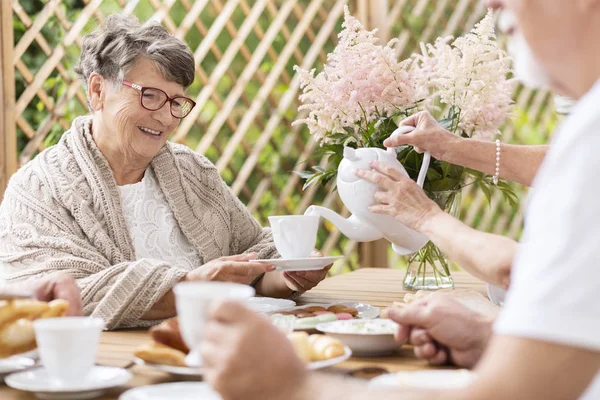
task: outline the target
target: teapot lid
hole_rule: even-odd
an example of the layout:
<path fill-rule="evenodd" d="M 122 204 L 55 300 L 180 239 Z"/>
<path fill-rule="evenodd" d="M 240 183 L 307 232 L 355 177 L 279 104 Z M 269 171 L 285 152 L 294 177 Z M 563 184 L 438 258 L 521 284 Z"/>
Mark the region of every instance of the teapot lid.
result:
<path fill-rule="evenodd" d="M 379 160 L 378 151 L 384 151 L 376 148 L 365 148 L 355 149 L 348 147 L 344 147 L 344 158 L 338 168 L 338 180 L 343 182 L 350 183 L 360 180 L 360 178 L 355 175 L 355 171 L 359 169 L 370 170 L 369 162 Z"/>

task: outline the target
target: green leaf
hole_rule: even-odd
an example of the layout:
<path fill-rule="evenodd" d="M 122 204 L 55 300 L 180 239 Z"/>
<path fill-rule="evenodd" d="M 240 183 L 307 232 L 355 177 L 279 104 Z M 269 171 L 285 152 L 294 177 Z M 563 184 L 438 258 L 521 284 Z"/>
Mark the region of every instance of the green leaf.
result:
<path fill-rule="evenodd" d="M 488 205 L 491 207 L 492 194 L 489 185 L 483 180 L 478 180 L 478 186 L 482 191 L 486 197 L 488 201 Z"/>
<path fill-rule="evenodd" d="M 303 179 L 308 179 L 312 178 L 315 174 L 309 171 L 293 171 L 293 173 L 299 176 Z"/>

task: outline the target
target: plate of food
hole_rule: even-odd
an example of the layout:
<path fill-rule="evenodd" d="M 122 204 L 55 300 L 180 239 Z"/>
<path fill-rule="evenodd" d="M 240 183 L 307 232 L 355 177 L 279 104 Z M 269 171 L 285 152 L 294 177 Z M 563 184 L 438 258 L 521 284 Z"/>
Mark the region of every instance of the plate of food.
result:
<path fill-rule="evenodd" d="M 36 364 L 37 356 L 37 347 L 33 325 L 33 321 L 44 318 L 60 317 L 65 315 L 68 308 L 68 302 L 61 300 L 55 300 L 50 302 L 19 298 L 15 299 L 0 300 L 0 313 L 2 320 L 0 327 L 0 378 L 8 374 L 30 368 Z"/>
<path fill-rule="evenodd" d="M 325 335 L 317 334 L 310 335 L 305 332 L 298 331 L 290 333 L 287 336 L 291 342 L 299 358 L 306 363 L 307 369 L 312 370 L 320 369 L 332 366 L 346 360 L 352 356 L 352 350 L 337 339 Z"/>
<path fill-rule="evenodd" d="M 139 365 L 143 365 L 167 373 L 187 378 L 200 378 L 203 374 L 202 368 L 192 368 L 185 365 L 185 358 L 189 351 L 180 334 L 177 317 L 165 321 L 150 330 L 153 342 L 139 347 L 134 353 L 133 362 Z M 309 335 L 305 332 L 292 332 L 288 336 L 297 354 L 306 364 L 308 370 L 321 369 L 334 365 L 348 359 L 352 354 L 351 349 L 335 338 L 319 334 Z"/>
<path fill-rule="evenodd" d="M 382 356 L 392 354 L 400 348 L 403 343 L 396 342 L 394 335 L 398 328 L 398 324 L 388 319 L 378 319 L 366 320 L 355 319 L 351 320 L 341 320 L 317 324 L 316 329 L 342 342 L 350 348 L 356 356 Z"/>
<path fill-rule="evenodd" d="M 138 365 L 142 365 L 171 374 L 191 378 L 199 378 L 203 376 L 202 368 L 196 368 L 188 367 L 185 362 L 185 357 L 190 352 L 181 335 L 177 316 L 167 320 L 149 330 L 153 343 L 142 345 L 134 353 L 133 362 Z"/>
<path fill-rule="evenodd" d="M 381 311 L 380 308 L 364 303 L 352 302 L 340 302 L 342 303 L 325 304 L 309 304 L 298 306 L 288 310 L 278 312 L 271 316 L 282 315 L 291 315 L 295 317 L 294 330 L 300 330 L 313 331 L 318 324 L 340 320 L 367 319 L 373 319 L 378 317 Z"/>

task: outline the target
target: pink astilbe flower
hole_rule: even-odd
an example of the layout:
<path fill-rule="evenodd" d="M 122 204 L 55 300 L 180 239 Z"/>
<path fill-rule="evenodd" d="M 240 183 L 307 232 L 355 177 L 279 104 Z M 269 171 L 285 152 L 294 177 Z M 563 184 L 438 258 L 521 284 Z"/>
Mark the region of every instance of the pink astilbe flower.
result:
<path fill-rule="evenodd" d="M 411 61 L 401 62 L 397 61 L 393 47 L 396 41 L 392 40 L 385 46 L 378 45 L 378 39 L 375 35 L 376 30 L 367 31 L 357 19 L 352 16 L 346 6 L 342 33 L 338 35 L 339 41 L 334 51 L 328 55 L 324 70 L 315 76 L 315 69 L 308 71 L 295 67 L 300 77 L 303 93 L 299 96 L 302 103 L 298 110 L 308 110 L 308 118 L 297 120 L 293 124 L 306 123 L 315 140 L 322 144 L 340 141 L 331 137 L 336 134 L 347 134 L 346 128 L 351 128 L 356 131 L 383 115 L 388 115 L 400 109 L 404 109 L 413 105 L 416 99 L 415 94 L 414 81 L 409 74 L 408 66 Z"/>
<path fill-rule="evenodd" d="M 512 107 L 512 82 L 507 80 L 507 75 L 510 71 L 510 60 L 495 40 L 493 14 L 490 10 L 485 18 L 477 24 L 471 32 L 457 39 L 450 45 L 451 38 L 440 38 L 432 45 L 422 45 L 422 54 L 414 57 L 417 66 L 415 76 L 420 77 L 419 86 L 426 87 L 430 94 L 427 104 L 434 104 L 433 98 L 446 105 L 453 106 L 460 113 L 458 128 L 469 136 L 489 138 L 498 132 L 498 127 L 506 118 Z"/>

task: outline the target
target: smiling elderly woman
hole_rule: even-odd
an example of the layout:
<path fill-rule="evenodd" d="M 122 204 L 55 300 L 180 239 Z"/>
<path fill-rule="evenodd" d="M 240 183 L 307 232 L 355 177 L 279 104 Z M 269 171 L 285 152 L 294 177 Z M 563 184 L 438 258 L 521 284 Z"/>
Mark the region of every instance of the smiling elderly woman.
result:
<path fill-rule="evenodd" d="M 261 295 L 284 297 L 310 289 L 326 276 L 326 271 L 281 274 L 270 265 L 255 263 L 252 259 L 278 257 L 269 229 L 263 229 L 222 180 L 213 164 L 187 147 L 166 141 L 195 105 L 183 92 L 194 81 L 194 59 L 188 47 L 155 22 L 143 24 L 120 14 L 108 17 L 103 26 L 84 38 L 81 56 L 76 71 L 86 87 L 91 116 L 77 118 L 58 144 L 44 151 L 15 174 L 8 185 L 0 210 L 0 277 L 9 280 L 36 278 L 58 271 L 70 273 L 80 286 L 85 314 L 104 318 L 108 328 L 146 327 L 175 314 L 172 287 L 181 280 L 222 280 L 253 284 Z"/>

